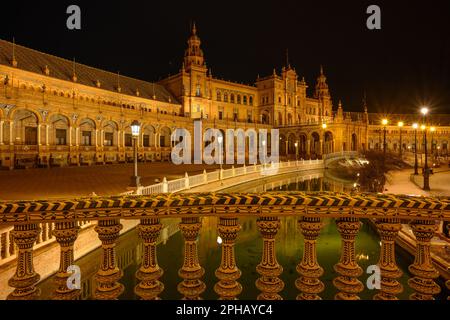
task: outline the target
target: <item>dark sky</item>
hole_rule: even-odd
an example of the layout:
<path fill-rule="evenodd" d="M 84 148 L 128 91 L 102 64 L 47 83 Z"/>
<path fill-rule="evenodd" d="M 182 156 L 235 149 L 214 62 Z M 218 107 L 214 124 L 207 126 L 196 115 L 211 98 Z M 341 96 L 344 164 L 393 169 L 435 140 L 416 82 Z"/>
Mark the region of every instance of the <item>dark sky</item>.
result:
<path fill-rule="evenodd" d="M 269 75 L 274 67 L 279 71 L 286 61 L 286 49 L 289 48 L 289 60 L 300 76 L 304 76 L 312 90 L 321 63 L 324 67 L 335 104 L 342 98 L 345 110 L 360 111 L 363 92 L 367 92 L 369 112 L 416 112 L 418 106 L 427 102 L 435 113 L 450 113 L 450 0 L 410 1 L 399 0 L 391 1 L 247 1 L 188 1 L 153 0 L 141 1 L 66 1 L 55 1 L 36 1 L 24 4 L 11 4 L 9 10 L 2 2 L 2 19 L 0 37 L 10 41 L 14 35 L 17 43 L 52 54 L 111 71 L 146 80 L 153 81 L 179 70 L 182 60 L 191 21 L 195 19 L 208 65 L 216 77 L 252 84 L 258 75 Z M 66 7 L 71 4 L 79 4 L 82 12 L 82 31 L 71 31 L 66 28 Z M 373 31 L 366 28 L 366 7 L 374 3 L 381 7 L 382 29 Z"/>

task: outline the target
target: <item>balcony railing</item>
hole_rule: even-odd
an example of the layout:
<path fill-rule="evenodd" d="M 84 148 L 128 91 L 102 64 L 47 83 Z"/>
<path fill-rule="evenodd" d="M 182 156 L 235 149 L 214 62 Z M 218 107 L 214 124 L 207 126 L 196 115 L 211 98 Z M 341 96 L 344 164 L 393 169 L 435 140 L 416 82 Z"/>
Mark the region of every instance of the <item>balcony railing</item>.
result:
<path fill-rule="evenodd" d="M 280 217 L 293 216 L 297 218 L 299 232 L 303 234 L 304 256 L 298 260 L 297 271 L 299 276 L 295 282 L 298 293 L 297 299 L 318 299 L 325 286 L 321 280 L 324 270 L 318 263 L 316 242 L 319 237 L 324 218 L 334 219 L 341 237 L 341 256 L 334 266 L 336 274 L 332 283 L 337 290 L 336 299 L 355 300 L 365 287 L 359 279 L 363 272 L 357 261 L 355 254 L 356 237 L 361 226 L 360 219 L 371 219 L 375 224 L 381 239 L 378 267 L 381 273 L 381 286 L 374 294 L 374 299 L 394 299 L 404 290 L 398 279 L 403 275 L 396 263 L 395 240 L 403 223 L 409 223 L 417 240 L 415 258 L 409 269 L 412 275 L 408 282 L 413 291 L 409 299 L 430 300 L 442 290 L 434 280 L 440 275 L 431 262 L 430 244 L 437 227 L 437 222 L 450 221 L 450 197 L 436 198 L 365 194 L 287 192 L 283 193 L 224 193 L 158 194 L 147 196 L 130 197 L 126 196 L 72 200 L 0 203 L 0 227 L 13 226 L 12 237 L 17 247 L 17 270 L 8 283 L 14 290 L 9 294 L 8 299 L 37 299 L 41 293 L 36 286 L 40 278 L 33 266 L 33 251 L 41 229 L 40 224 L 50 222 L 54 223 L 53 235 L 60 247 L 60 268 L 56 275 L 54 299 L 77 299 L 81 290 L 67 286 L 67 280 L 73 274 L 67 270 L 74 260 L 73 248 L 79 231 L 78 222 L 90 220 L 99 222 L 95 229 L 102 244 L 102 255 L 99 261 L 94 299 L 116 299 L 123 293 L 124 287 L 120 282 L 123 272 L 118 265 L 115 248 L 122 227 L 121 220 L 139 220 L 138 233 L 144 247 L 141 266 L 137 273 L 136 295 L 143 299 L 156 299 L 165 288 L 160 279 L 163 271 L 157 262 L 157 242 L 162 226 L 161 219 L 180 218 L 179 228 L 184 239 L 183 263 L 178 271 L 182 281 L 176 287 L 185 299 L 200 299 L 206 288 L 203 278 L 205 271 L 198 260 L 197 241 L 202 224 L 202 217 L 217 217 L 217 233 L 223 240 L 221 247 L 222 260 L 215 271 L 217 279 L 214 289 L 220 299 L 237 299 L 243 289 L 239 281 L 241 273 L 234 249 L 235 242 L 240 230 L 239 217 L 254 217 L 263 240 L 261 261 L 256 270 L 260 277 L 255 284 L 260 293 L 256 298 L 265 300 L 282 299 L 280 293 L 285 286 L 281 277 L 283 270 L 277 259 L 277 246 L 282 240 L 276 238 L 280 223 Z"/>

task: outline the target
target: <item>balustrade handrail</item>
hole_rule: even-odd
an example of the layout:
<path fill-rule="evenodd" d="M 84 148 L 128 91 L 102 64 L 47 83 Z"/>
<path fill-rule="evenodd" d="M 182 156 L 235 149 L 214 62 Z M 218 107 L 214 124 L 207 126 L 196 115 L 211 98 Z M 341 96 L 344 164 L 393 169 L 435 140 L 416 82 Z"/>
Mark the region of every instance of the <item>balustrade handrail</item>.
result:
<path fill-rule="evenodd" d="M 330 159 L 339 158 L 354 157 L 358 156 L 359 152 L 357 151 L 342 151 L 338 152 L 330 153 L 324 155 L 323 157 L 325 161 L 326 161 Z"/>
<path fill-rule="evenodd" d="M 148 186 L 140 187 L 136 192 L 130 191 L 122 193 L 121 195 L 147 195 L 156 193 L 177 192 L 213 182 L 219 181 L 221 177 L 220 170 L 208 172 L 205 171 L 201 174 L 190 176 L 186 173 L 184 178 L 179 178 L 168 182 L 165 177 L 162 182 Z M 222 179 L 224 180 L 236 177 L 241 175 L 252 174 L 261 170 L 271 168 L 271 166 L 277 165 L 281 168 L 296 168 L 299 170 L 306 170 L 315 169 L 323 167 L 323 160 L 315 159 L 317 160 L 302 160 L 281 162 L 277 164 L 257 165 L 252 165 L 235 168 L 233 166 L 229 169 L 222 170 Z M 190 181 L 195 181 L 194 185 Z"/>
<path fill-rule="evenodd" d="M 0 227 L 13 224 L 74 221 L 112 219 L 138 219 L 150 217 L 162 218 L 211 216 L 293 216 L 348 218 L 394 218 L 408 220 L 441 220 L 450 221 L 450 197 L 413 197 L 405 195 L 369 194 L 352 194 L 328 192 L 287 192 L 283 193 L 271 192 L 264 193 L 209 193 L 157 194 L 142 196 L 120 196 L 87 198 L 63 201 L 0 202 Z"/>

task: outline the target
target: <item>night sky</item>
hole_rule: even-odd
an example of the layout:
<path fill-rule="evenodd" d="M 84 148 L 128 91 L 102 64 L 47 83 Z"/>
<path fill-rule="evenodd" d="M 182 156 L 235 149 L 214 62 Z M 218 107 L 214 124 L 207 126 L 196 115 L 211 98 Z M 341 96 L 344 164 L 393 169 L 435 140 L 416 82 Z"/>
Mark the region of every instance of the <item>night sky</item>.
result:
<path fill-rule="evenodd" d="M 399 0 L 391 1 L 197 1 L 135 1 L 129 0 L 118 3 L 110 1 L 35 1 L 31 4 L 2 4 L 1 39 L 11 40 L 14 36 L 18 44 L 70 59 L 74 57 L 81 63 L 149 81 L 154 81 L 177 72 L 180 68 L 191 22 L 195 20 L 208 66 L 215 77 L 246 83 L 254 83 L 256 77 L 271 74 L 274 66 L 279 74 L 282 66 L 286 64 L 286 49 L 288 49 L 290 62 L 300 76 L 305 76 L 311 95 L 321 63 L 327 76 L 335 106 L 340 98 L 346 111 L 360 111 L 365 90 L 370 111 L 391 113 L 406 112 L 417 112 L 417 107 L 425 103 L 431 106 L 433 113 L 450 113 L 450 0 L 410 1 Z M 82 28 L 79 32 L 66 29 L 66 7 L 71 4 L 80 5 L 82 13 Z M 381 6 L 382 30 L 367 30 L 366 25 L 366 9 L 371 3 Z"/>

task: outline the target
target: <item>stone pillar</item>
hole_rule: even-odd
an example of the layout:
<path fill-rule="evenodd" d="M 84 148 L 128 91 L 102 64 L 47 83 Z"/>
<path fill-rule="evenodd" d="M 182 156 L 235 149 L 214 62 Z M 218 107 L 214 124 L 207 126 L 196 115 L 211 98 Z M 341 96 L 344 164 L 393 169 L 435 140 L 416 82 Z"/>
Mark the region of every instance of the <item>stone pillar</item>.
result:
<path fill-rule="evenodd" d="M 256 299 L 261 300 L 282 300 L 282 297 L 277 293 L 283 290 L 284 282 L 279 277 L 283 271 L 283 267 L 278 262 L 276 258 L 275 245 L 275 238 L 279 228 L 280 228 L 280 222 L 278 217 L 262 217 L 257 220 L 258 228 L 263 238 L 263 247 L 262 262 L 255 268 L 260 275 L 256 282 L 256 286 L 261 292 Z"/>
<path fill-rule="evenodd" d="M 104 130 L 100 130 L 100 146 L 103 147 L 104 145 Z"/>
<path fill-rule="evenodd" d="M 311 142 L 309 138 L 306 142 L 307 142 L 306 145 L 306 154 L 307 158 L 310 158 L 311 154 Z"/>
<path fill-rule="evenodd" d="M 2 120 L 0 120 L 0 145 L 3 145 L 4 144 L 3 139 L 3 125 L 4 121 Z"/>
<path fill-rule="evenodd" d="M 60 246 L 60 263 L 58 271 L 55 278 L 56 289 L 52 298 L 56 300 L 72 300 L 78 298 L 81 293 L 81 289 L 69 289 L 67 285 L 67 280 L 73 273 L 67 271 L 69 266 L 73 265 L 74 257 L 74 244 L 77 238 L 80 229 L 75 221 L 71 222 L 56 222 L 53 234 L 55 236 L 56 240 Z"/>
<path fill-rule="evenodd" d="M 49 144 L 49 126 L 47 123 L 45 126 L 45 136 L 46 138 L 45 139 L 47 147 Z"/>
<path fill-rule="evenodd" d="M 140 225 L 138 227 L 138 233 L 140 238 L 143 242 L 143 254 L 141 267 L 136 273 L 136 278 L 140 281 L 134 290 L 136 295 L 145 300 L 152 300 L 159 299 L 159 296 L 164 289 L 164 285 L 159 280 L 163 273 L 163 271 L 159 266 L 157 260 L 157 242 L 162 226 L 159 218 L 150 218 L 146 219 L 141 219 Z"/>
<path fill-rule="evenodd" d="M 95 129 L 95 146 L 98 147 L 98 129 Z"/>
<path fill-rule="evenodd" d="M 441 290 L 439 286 L 432 280 L 439 277 L 439 273 L 435 268 L 432 263 L 430 252 L 431 239 L 432 239 L 437 228 L 434 220 L 415 220 L 410 223 L 410 225 L 416 238 L 416 251 L 414 263 L 407 268 L 414 276 L 408 280 L 408 285 L 416 292 L 410 295 L 410 300 L 434 300 L 433 294 L 434 295 L 438 294 Z"/>
<path fill-rule="evenodd" d="M 33 264 L 33 246 L 37 238 L 40 231 L 38 224 L 28 224 L 24 225 L 14 225 L 14 229 L 11 233 L 18 248 L 16 272 L 12 278 L 8 280 L 8 285 L 16 289 L 8 295 L 7 299 L 12 300 L 28 300 L 37 299 L 40 294 L 40 290 L 34 286 L 40 281 L 40 275 L 35 272 Z"/>
<path fill-rule="evenodd" d="M 241 273 L 236 264 L 234 247 L 238 232 L 241 228 L 238 222 L 238 218 L 231 218 L 219 217 L 218 232 L 222 240 L 221 249 L 222 249 L 221 264 L 218 269 L 216 269 L 215 274 L 219 281 L 214 287 L 214 291 L 218 294 L 220 300 L 235 300 L 242 291 L 242 285 L 236 280 L 240 279 Z"/>
<path fill-rule="evenodd" d="M 105 300 L 113 300 L 118 298 L 124 291 L 124 286 L 117 281 L 122 277 L 123 273 L 117 265 L 115 246 L 122 226 L 118 219 L 109 219 L 107 220 L 99 220 L 98 224 L 95 229 L 102 243 L 102 255 L 100 267 L 95 276 L 97 283 L 97 287 L 94 294 L 94 299 Z"/>
<path fill-rule="evenodd" d="M 75 140 L 75 144 L 78 148 L 79 144 L 79 127 L 76 127 L 75 130 L 76 137 Z"/>
<path fill-rule="evenodd" d="M 321 218 L 315 218 L 301 217 L 298 222 L 298 227 L 304 238 L 304 249 L 302 261 L 298 264 L 296 269 L 300 276 L 295 282 L 296 288 L 302 292 L 297 296 L 297 300 L 320 300 L 321 298 L 318 294 L 324 290 L 325 286 L 319 278 L 323 275 L 324 271 L 317 262 L 316 241 L 323 226 Z"/>
<path fill-rule="evenodd" d="M 374 300 L 398 300 L 396 296 L 402 292 L 403 292 L 403 286 L 396 280 L 402 276 L 402 272 L 397 266 L 395 258 L 395 241 L 401 228 L 400 220 L 396 219 L 378 219 L 375 221 L 381 240 L 381 247 L 378 265 L 380 267 L 381 275 L 381 291 L 374 296 Z"/>
<path fill-rule="evenodd" d="M 335 300 L 359 300 L 358 294 L 364 290 L 364 286 L 357 278 L 362 275 L 363 271 L 361 267 L 357 264 L 355 254 L 355 240 L 356 236 L 359 231 L 361 224 L 357 218 L 338 218 L 336 222 L 342 241 L 340 262 L 334 265 L 334 269 L 339 275 L 333 281 L 334 286 L 340 291 L 335 296 Z"/>
<path fill-rule="evenodd" d="M 69 135 L 69 145 L 71 148 L 72 144 L 72 127 L 70 126 L 68 127 Z"/>
<path fill-rule="evenodd" d="M 37 127 L 37 143 L 39 147 L 41 144 L 41 124 L 38 124 Z"/>
<path fill-rule="evenodd" d="M 200 218 L 194 217 L 196 218 L 183 218 L 179 226 L 184 238 L 184 260 L 182 268 L 179 270 L 178 274 L 183 280 L 177 287 L 178 291 L 183 295 L 183 300 L 199 300 L 201 299 L 200 295 L 205 291 L 206 286 L 201 279 L 205 272 L 204 268 L 198 263 L 197 240 L 201 226 Z"/>
<path fill-rule="evenodd" d="M 13 120 L 10 120 L 9 123 L 9 138 L 10 142 L 9 140 L 10 145 L 13 145 L 14 144 L 13 135 L 13 128 L 14 124 Z"/>

